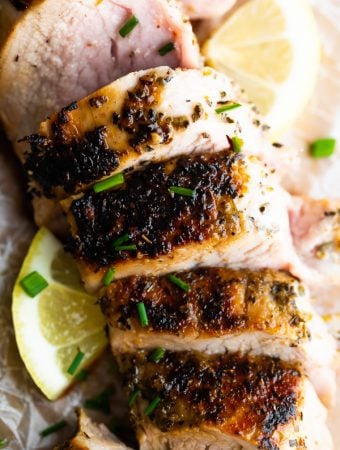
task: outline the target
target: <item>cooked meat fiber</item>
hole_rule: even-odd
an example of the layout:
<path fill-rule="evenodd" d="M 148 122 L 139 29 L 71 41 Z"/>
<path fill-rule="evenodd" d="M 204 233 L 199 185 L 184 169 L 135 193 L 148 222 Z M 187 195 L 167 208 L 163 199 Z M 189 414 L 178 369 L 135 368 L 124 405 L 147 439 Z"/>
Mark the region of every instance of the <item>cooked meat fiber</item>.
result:
<path fill-rule="evenodd" d="M 23 136 L 36 132 L 40 122 L 53 112 L 83 97 L 123 75 L 133 71 L 166 64 L 172 67 L 198 67 L 201 61 L 190 23 L 186 20 L 176 2 L 167 0 L 35 0 L 29 8 L 12 17 L 11 31 L 7 36 L 0 52 L 0 116 L 9 137 L 14 144 Z M 119 32 L 133 15 L 140 22 L 124 38 Z M 162 56 L 158 51 L 171 41 L 175 48 Z M 9 0 L 2 0 L 6 10 L 10 10 Z M 1 16 L 0 22 L 8 21 L 8 15 Z M 22 152 L 23 147 L 18 146 L 18 153 Z"/>
<path fill-rule="evenodd" d="M 175 285 L 166 277 L 131 277 L 119 280 L 109 286 L 101 300 L 101 306 L 110 327 L 110 339 L 113 352 L 118 355 L 121 351 L 130 352 L 134 349 L 149 349 L 159 347 L 177 351 L 196 350 L 209 354 L 238 351 L 242 353 L 265 354 L 289 361 L 299 361 L 307 371 L 322 400 L 328 404 L 332 403 L 335 392 L 335 374 L 332 366 L 335 355 L 335 344 L 321 318 L 311 309 L 308 294 L 303 285 L 286 272 L 267 270 L 255 271 L 218 268 L 209 268 L 178 274 L 179 279 L 187 285 L 188 292 Z M 149 323 L 147 327 L 141 326 L 136 305 L 140 302 L 144 303 Z"/>
<path fill-rule="evenodd" d="M 238 89 L 228 78 L 210 69 L 198 70 L 172 70 L 166 67 L 132 73 L 78 102 L 63 109 L 41 124 L 39 133 L 27 138 L 31 145 L 31 150 L 26 157 L 25 168 L 31 183 L 31 190 L 37 194 L 34 199 L 35 215 L 37 224 L 51 226 L 51 212 L 57 208 L 54 199 L 60 199 L 79 191 L 98 180 L 130 168 L 135 168 L 149 161 L 159 161 L 185 153 L 218 151 L 231 146 L 233 137 L 237 136 L 243 140 L 242 150 L 248 154 L 260 154 L 272 160 L 277 151 L 264 138 L 263 132 L 250 105 L 241 101 L 242 107 L 219 114 L 215 110 L 231 103 L 240 102 Z M 53 201 L 48 202 L 46 197 Z"/>
<path fill-rule="evenodd" d="M 57 450 L 129 450 L 129 448 L 110 433 L 108 429 L 102 424 L 97 424 L 91 421 L 82 409 L 77 410 L 78 422 L 78 432 L 72 439 L 61 446 L 54 449 Z"/>
<path fill-rule="evenodd" d="M 141 450 L 215 450 L 234 449 L 289 450 L 293 449 L 327 450 L 332 448 L 330 436 L 325 424 L 326 412 L 308 381 L 296 364 L 287 363 L 275 358 L 261 356 L 253 357 L 234 354 L 212 355 L 204 355 L 194 352 L 167 352 L 159 362 L 152 362 L 151 352 L 140 351 L 136 354 L 126 354 L 121 356 L 119 361 L 125 383 L 130 395 L 137 392 L 132 408 L 132 413 L 136 423 Z"/>
<path fill-rule="evenodd" d="M 182 4 L 184 12 L 192 19 L 212 19 L 217 18 L 221 16 L 227 12 L 235 4 L 235 0 L 180 0 Z"/>
<path fill-rule="evenodd" d="M 285 268 L 295 260 L 291 244 L 285 195 L 264 167 L 254 157 L 245 157 L 239 153 L 227 150 L 217 153 L 176 158 L 163 163 L 149 165 L 144 169 L 126 176 L 124 185 L 118 189 L 97 193 L 92 190 L 63 202 L 71 228 L 72 236 L 68 247 L 78 261 L 82 275 L 88 289 L 94 291 L 98 289 L 108 268 L 115 267 L 116 279 L 132 275 L 157 275 L 207 265 L 225 265 L 254 268 L 269 266 L 276 268 Z M 168 191 L 175 188 L 186 188 L 185 195 Z"/>

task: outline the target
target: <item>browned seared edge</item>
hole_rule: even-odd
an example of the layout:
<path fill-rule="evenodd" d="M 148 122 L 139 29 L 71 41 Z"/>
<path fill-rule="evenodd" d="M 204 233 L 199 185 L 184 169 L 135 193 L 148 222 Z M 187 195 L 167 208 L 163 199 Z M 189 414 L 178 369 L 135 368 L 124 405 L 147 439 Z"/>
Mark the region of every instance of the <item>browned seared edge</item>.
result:
<path fill-rule="evenodd" d="M 248 176 L 245 172 L 245 163 L 240 154 L 228 151 L 217 153 L 175 158 L 163 163 L 150 164 L 144 169 L 126 176 L 124 187 L 96 194 L 91 189 L 79 198 L 74 199 L 68 209 L 68 218 L 71 225 L 73 236 L 68 247 L 75 257 L 86 262 L 95 270 L 109 265 L 117 261 L 133 259 L 145 256 L 152 258 L 171 253 L 174 249 L 189 243 L 199 243 L 210 238 L 225 238 L 237 235 L 242 229 L 242 219 L 234 204 L 234 200 L 241 196 L 246 188 Z M 136 245 L 136 250 L 118 251 L 113 244 L 116 239 L 127 234 L 129 238 L 128 245 Z M 185 187 L 195 191 L 192 197 L 174 194 L 168 191 L 171 186 Z"/>
<path fill-rule="evenodd" d="M 139 393 L 132 412 L 138 416 L 140 409 L 136 407 L 141 398 L 148 404 L 159 395 L 160 403 L 149 416 L 152 423 L 164 432 L 198 427 L 203 425 L 215 427 L 226 433 L 242 438 L 264 450 L 275 450 L 279 448 L 276 443 L 277 434 L 274 438 L 274 432 L 289 422 L 299 420 L 299 409 L 301 397 L 301 374 L 299 368 L 291 364 L 283 362 L 277 359 L 263 356 L 253 357 L 243 357 L 237 354 L 205 355 L 194 352 L 166 352 L 162 360 L 157 363 L 150 361 L 150 352 L 141 351 L 134 355 L 126 354 L 121 356 L 119 361 L 123 374 L 123 380 L 130 394 L 138 389 Z"/>
<path fill-rule="evenodd" d="M 127 92 L 120 111 L 113 111 L 110 116 L 111 123 L 100 126 L 88 131 L 85 135 L 79 133 L 74 115 L 79 106 L 76 101 L 52 116 L 49 122 L 49 135 L 37 134 L 27 137 L 26 141 L 30 143 L 31 150 L 26 156 L 25 169 L 35 188 L 38 192 L 49 198 L 63 198 L 82 189 L 88 185 L 114 172 L 129 155 L 133 157 L 153 150 L 154 145 L 167 144 L 171 141 L 174 130 L 183 129 L 187 127 L 189 123 L 198 120 L 203 112 L 199 105 L 194 105 L 192 115 L 187 117 L 166 117 L 163 113 L 155 111 L 155 106 L 160 102 L 164 86 L 171 80 L 171 69 L 169 75 L 159 76 L 152 72 L 140 78 L 134 89 Z M 117 148 L 110 148 L 108 142 L 108 136 L 118 130 L 126 133 L 127 139 L 126 145 Z M 93 96 L 88 100 L 88 109 L 97 109 L 111 101 L 108 96 L 102 95 L 97 97 Z"/>
<path fill-rule="evenodd" d="M 211 336 L 218 336 L 245 331 L 264 331 L 268 333 L 282 333 L 293 339 L 305 339 L 310 336 L 306 326 L 306 317 L 298 308 L 297 303 L 303 291 L 302 285 L 292 276 L 285 272 L 266 269 L 261 271 L 235 270 L 223 268 L 207 268 L 178 274 L 179 278 L 190 287 L 190 291 L 186 292 L 168 280 L 167 276 L 157 277 L 142 277 L 134 276 L 118 280 L 109 286 L 100 302 L 103 312 L 107 318 L 109 324 L 122 330 L 137 330 L 144 333 L 166 333 L 183 336 L 198 333 L 200 337 Z M 141 327 L 136 306 L 140 302 L 144 302 L 150 325 L 145 328 Z"/>
<path fill-rule="evenodd" d="M 21 10 L 27 9 L 31 4 L 33 0 L 10 0 L 10 1 L 14 6 L 16 9 Z"/>

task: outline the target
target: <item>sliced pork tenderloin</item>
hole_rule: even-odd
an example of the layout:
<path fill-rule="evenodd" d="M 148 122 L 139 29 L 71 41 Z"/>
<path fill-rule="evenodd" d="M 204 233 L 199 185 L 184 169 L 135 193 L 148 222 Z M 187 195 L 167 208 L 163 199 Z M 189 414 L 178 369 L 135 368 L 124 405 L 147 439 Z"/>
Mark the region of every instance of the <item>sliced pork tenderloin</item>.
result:
<path fill-rule="evenodd" d="M 166 66 L 155 69 L 132 73 L 118 80 L 78 102 L 73 103 L 52 116 L 40 125 L 39 133 L 26 138 L 31 148 L 25 158 L 25 169 L 28 175 L 32 192 L 36 194 L 33 202 L 37 224 L 51 226 L 51 218 L 60 214 L 55 201 L 82 190 L 96 181 L 127 169 L 134 168 L 151 161 L 160 161 L 185 153 L 217 151 L 231 146 L 233 138 L 242 139 L 238 143 L 244 153 L 260 155 L 265 160 L 275 164 L 278 156 L 285 151 L 272 146 L 266 139 L 260 123 L 250 104 L 241 101 L 239 88 L 225 76 L 210 69 L 198 70 L 172 70 Z M 221 113 L 215 112 L 235 104 L 243 106 Z"/>
<path fill-rule="evenodd" d="M 139 351 L 138 353 L 124 354 L 118 360 L 130 396 L 129 401 L 136 426 L 141 450 L 215 450 L 234 449 L 289 450 L 293 448 L 299 450 L 330 450 L 332 446 L 330 435 L 325 424 L 326 410 L 318 399 L 313 388 L 298 365 L 285 362 L 266 356 L 245 357 L 238 354 L 204 355 L 194 352 L 166 352 L 160 361 L 154 363 L 151 352 Z"/>
<path fill-rule="evenodd" d="M 333 365 L 335 354 L 335 343 L 322 320 L 311 308 L 308 292 L 298 280 L 285 272 L 266 269 L 258 271 L 240 270 L 236 271 L 222 268 L 209 268 L 177 274 L 178 279 L 185 284 L 181 287 L 173 283 L 169 277 L 131 277 L 119 280 L 109 286 L 100 301 L 102 309 L 110 328 L 110 340 L 113 353 L 130 352 L 134 349 L 151 349 L 157 347 L 175 351 L 196 350 L 209 354 L 228 352 L 234 352 L 271 355 L 286 361 L 300 362 L 307 372 L 319 395 L 325 403 L 331 404 L 335 395 L 335 375 Z M 138 313 L 137 305 L 143 302 L 148 318 L 148 325 L 141 324 Z"/>
<path fill-rule="evenodd" d="M 184 11 L 191 19 L 211 19 L 218 18 L 224 15 L 235 4 L 236 0 L 180 0 Z"/>
<path fill-rule="evenodd" d="M 78 430 L 76 435 L 71 440 L 56 448 L 53 450 L 131 450 L 114 436 L 103 424 L 94 423 L 85 413 L 81 408 L 76 411 L 78 418 Z"/>
<path fill-rule="evenodd" d="M 185 270 L 201 266 L 229 265 L 235 267 L 260 268 L 266 266 L 277 268 L 288 268 L 293 265 L 298 271 L 298 265 L 291 242 L 285 192 L 281 190 L 276 181 L 255 157 L 246 157 L 232 150 L 175 158 L 163 163 L 151 164 L 142 170 L 126 175 L 124 183 L 120 188 L 97 193 L 93 190 L 63 201 L 63 206 L 66 211 L 72 234 L 68 247 L 79 264 L 83 280 L 90 291 L 97 291 L 108 268 L 115 267 L 116 279 L 132 275 L 160 275 L 171 272 Z"/>
<path fill-rule="evenodd" d="M 72 102 L 81 98 L 125 74 L 135 71 L 165 64 L 172 67 L 186 67 L 191 68 L 200 66 L 201 60 L 192 27 L 174 0 L 34 0 L 28 8 L 18 13 L 14 12 L 9 0 L 1 0 L 8 13 L 1 15 L 0 22 L 6 22 L 12 9 L 10 27 L 7 23 L 0 52 L 0 116 L 6 132 L 11 141 L 16 145 L 17 141 L 24 136 L 36 132 L 39 123 L 49 115 Z M 167 52 L 166 44 L 173 44 L 174 48 Z M 20 155 L 24 149 L 23 144 L 16 149 Z M 133 29 L 135 22 L 128 22 L 134 17 L 139 21 Z"/>

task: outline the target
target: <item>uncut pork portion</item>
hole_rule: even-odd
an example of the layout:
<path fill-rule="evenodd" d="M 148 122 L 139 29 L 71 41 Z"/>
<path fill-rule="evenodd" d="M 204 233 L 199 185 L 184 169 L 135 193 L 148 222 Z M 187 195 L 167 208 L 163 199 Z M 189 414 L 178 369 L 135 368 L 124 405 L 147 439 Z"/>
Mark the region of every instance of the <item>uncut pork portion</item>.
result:
<path fill-rule="evenodd" d="M 111 347 L 114 354 L 141 349 L 149 350 L 158 347 L 174 351 L 195 350 L 209 354 L 233 352 L 268 355 L 292 362 L 299 362 L 307 373 L 321 399 L 327 404 L 332 404 L 335 394 L 335 375 L 333 366 L 335 354 L 335 342 L 328 333 L 324 323 L 311 307 L 308 292 L 301 282 L 286 272 L 265 269 L 260 271 L 236 270 L 221 268 L 205 268 L 177 274 L 178 278 L 185 283 L 184 289 L 172 283 L 167 276 L 159 277 L 142 277 L 134 276 L 118 280 L 107 288 L 100 301 L 101 307 L 109 325 Z M 140 323 L 137 306 L 143 301 L 148 320 L 148 325 L 144 326 Z"/>
<path fill-rule="evenodd" d="M 204 266 L 228 265 L 232 267 L 259 268 L 263 267 L 282 268 L 298 270 L 298 264 L 292 244 L 289 227 L 286 195 L 269 171 L 254 157 L 248 157 L 229 149 L 222 152 L 173 158 L 163 163 L 150 164 L 143 169 L 125 176 L 124 184 L 117 188 L 97 193 L 91 190 L 62 202 L 69 222 L 72 235 L 68 243 L 68 248 L 77 261 L 87 289 L 94 292 L 101 287 L 103 277 L 109 268 L 114 268 L 116 279 L 132 275 L 157 275 Z M 180 191 L 184 188 L 184 196 Z"/>
<path fill-rule="evenodd" d="M 201 61 L 192 28 L 175 1 L 163 0 L 35 0 L 27 3 L 27 8 L 18 11 L 13 4 L 21 3 L 2 0 L 0 7 L 1 48 L 0 53 L 0 117 L 8 136 L 17 149 L 18 154 L 22 155 L 23 145 L 17 147 L 17 140 L 36 131 L 40 122 L 53 112 L 83 97 L 123 75 L 133 71 L 166 64 L 172 67 L 199 67 Z M 133 15 L 137 18 L 138 23 L 125 38 L 119 33 L 123 26 Z M 160 51 L 168 42 L 175 45 L 173 50 L 161 56 Z"/>
<path fill-rule="evenodd" d="M 321 450 L 332 450 L 331 438 L 326 426 L 326 410 L 317 397 L 313 388 L 297 364 L 288 363 L 268 356 L 242 356 L 238 354 L 206 355 L 196 352 L 166 352 L 161 360 L 157 362 L 152 361 L 152 352 L 146 351 L 122 354 L 118 360 L 128 392 L 132 415 L 135 421 L 141 450 L 223 450 L 227 448 L 235 450 L 275 450 Z"/>

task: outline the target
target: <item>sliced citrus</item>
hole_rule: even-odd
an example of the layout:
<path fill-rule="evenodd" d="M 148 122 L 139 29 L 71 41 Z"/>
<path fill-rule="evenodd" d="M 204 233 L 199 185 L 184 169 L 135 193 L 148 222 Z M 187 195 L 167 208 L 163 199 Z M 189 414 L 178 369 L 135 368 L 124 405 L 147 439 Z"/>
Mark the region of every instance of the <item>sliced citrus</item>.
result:
<path fill-rule="evenodd" d="M 105 325 L 105 320 L 96 302 L 96 298 L 88 294 L 83 290 L 77 269 L 71 257 L 65 253 L 61 244 L 48 230 L 42 228 L 37 233 L 33 240 L 14 287 L 12 308 L 15 334 L 20 354 L 27 368 L 35 383 L 48 398 L 52 400 L 58 398 L 76 379 L 77 374 L 97 358 L 106 346 L 107 341 L 104 329 Z M 41 284 L 41 291 L 35 296 L 29 295 L 23 287 L 22 280 L 34 271 L 42 279 L 46 280 L 49 285 Z M 80 351 L 84 355 L 74 371 L 74 375 L 69 375 L 68 370 Z"/>
<path fill-rule="evenodd" d="M 205 44 L 202 48 L 208 64 L 234 78 L 246 91 L 249 97 L 257 106 L 272 129 L 272 135 L 276 136 L 286 129 L 302 112 L 315 87 L 319 65 L 320 49 L 317 28 L 308 0 L 249 0 L 227 19 Z"/>

